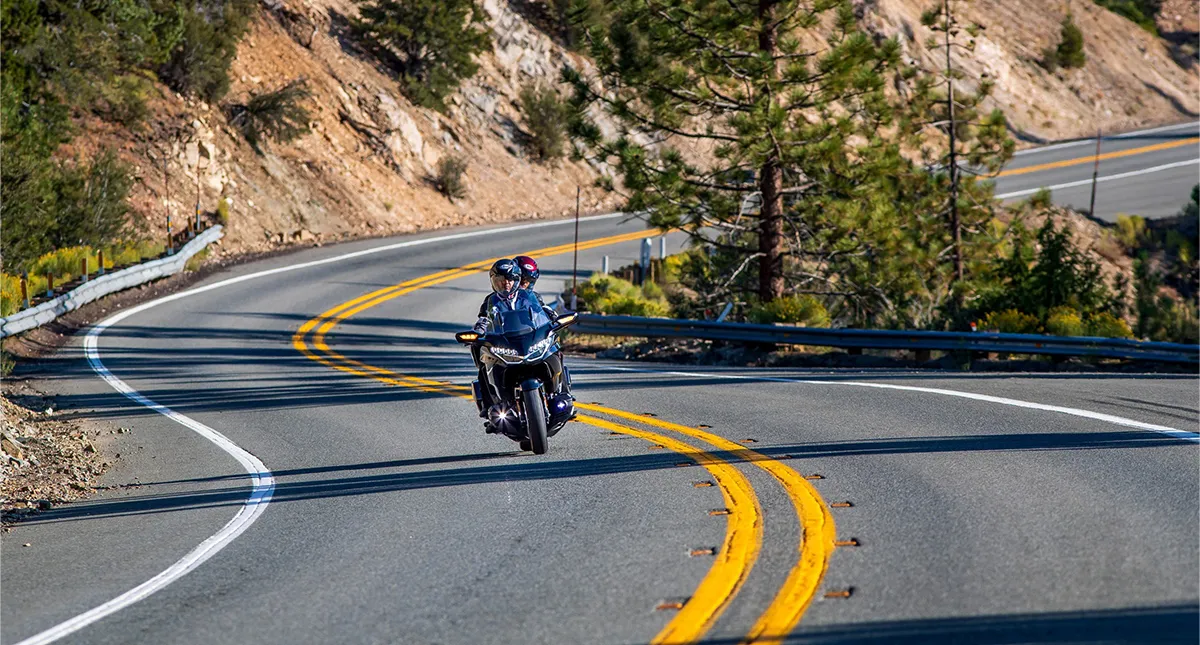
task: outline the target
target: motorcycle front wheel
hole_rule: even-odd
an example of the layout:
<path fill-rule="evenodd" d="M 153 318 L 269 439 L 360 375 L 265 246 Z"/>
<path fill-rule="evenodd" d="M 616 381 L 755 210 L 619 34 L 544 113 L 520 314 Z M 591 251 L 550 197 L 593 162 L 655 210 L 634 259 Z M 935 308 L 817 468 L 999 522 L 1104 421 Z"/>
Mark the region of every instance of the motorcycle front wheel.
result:
<path fill-rule="evenodd" d="M 547 424 L 547 412 L 543 401 L 541 388 L 523 391 L 523 402 L 527 419 L 527 428 L 531 451 L 535 454 L 545 454 L 548 449 Z"/>

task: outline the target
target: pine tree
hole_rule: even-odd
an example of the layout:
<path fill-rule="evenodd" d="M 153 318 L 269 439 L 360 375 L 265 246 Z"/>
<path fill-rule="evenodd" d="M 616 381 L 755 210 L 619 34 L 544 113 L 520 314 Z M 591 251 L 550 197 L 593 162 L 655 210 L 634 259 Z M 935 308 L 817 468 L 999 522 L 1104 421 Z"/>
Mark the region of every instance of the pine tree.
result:
<path fill-rule="evenodd" d="M 845 296 L 859 308 L 868 296 L 886 299 L 869 269 L 897 257 L 883 249 L 899 240 L 896 212 L 886 185 L 908 165 L 882 133 L 893 111 L 885 90 L 887 75 L 899 71 L 899 46 L 893 40 L 876 43 L 858 28 L 849 2 L 778 0 L 616 0 L 609 6 L 610 16 L 587 32 L 588 49 L 599 73 L 592 78 L 566 68 L 563 78 L 575 87 L 575 115 L 598 103 L 623 124 L 623 130 L 607 138 L 596 125 L 579 116 L 572 130 L 605 161 L 613 162 L 628 194 L 627 209 L 648 212 L 652 223 L 663 227 L 694 224 L 693 234 L 710 252 L 721 290 L 755 293 L 765 303 L 789 291 Z M 820 25 L 832 28 L 824 43 L 814 43 L 812 30 Z M 748 279 L 750 263 L 757 263 L 757 280 Z M 701 150 L 685 157 L 682 146 Z"/>
<path fill-rule="evenodd" d="M 997 172 L 1012 155 L 1014 143 L 1007 133 L 1006 119 L 1000 110 L 984 111 L 982 104 L 992 91 L 993 81 L 985 74 L 969 79 L 954 58 L 974 55 L 976 40 L 984 29 L 982 25 L 961 21 L 966 0 L 940 0 L 922 15 L 922 23 L 936 34 L 925 45 L 940 58 L 937 72 L 916 79 L 910 101 L 910 119 L 906 127 L 918 136 L 925 164 L 936 169 L 934 178 L 945 190 L 944 202 L 937 212 L 944 218 L 947 234 L 944 242 L 937 240 L 941 252 L 948 252 L 952 269 L 948 279 L 956 285 L 969 277 L 971 266 L 979 266 L 990 249 L 984 238 L 993 235 L 994 205 L 991 187 L 977 182 L 977 175 Z M 967 288 L 958 284 L 952 309 L 960 309 Z"/>
<path fill-rule="evenodd" d="M 360 19 L 354 21 L 354 28 L 373 50 L 401 74 L 404 91 L 413 101 L 428 107 L 441 108 L 443 99 L 455 90 L 463 79 L 472 76 L 478 67 L 473 58 L 490 45 L 490 37 L 485 25 L 483 13 L 473 0 L 361 0 Z"/>
<path fill-rule="evenodd" d="M 1086 57 L 1084 50 L 1082 32 L 1074 22 L 1072 16 L 1069 11 L 1061 24 L 1060 41 L 1056 49 L 1056 57 L 1058 64 L 1065 68 L 1076 68 L 1083 67 L 1086 62 Z"/>

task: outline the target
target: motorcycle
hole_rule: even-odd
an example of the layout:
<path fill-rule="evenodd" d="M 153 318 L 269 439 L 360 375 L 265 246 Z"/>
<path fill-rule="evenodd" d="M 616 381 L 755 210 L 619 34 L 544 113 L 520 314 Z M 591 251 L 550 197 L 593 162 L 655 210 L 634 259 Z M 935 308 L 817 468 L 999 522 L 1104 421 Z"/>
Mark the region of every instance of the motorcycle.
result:
<path fill-rule="evenodd" d="M 487 376 L 486 382 L 473 381 L 474 398 L 479 411 L 486 414 L 488 431 L 502 434 L 520 443 L 521 450 L 530 450 L 535 454 L 544 454 L 548 448 L 548 438 L 555 435 L 568 421 L 575 417 L 574 397 L 568 393 L 570 382 L 569 372 L 561 360 L 558 333 L 562 329 L 575 322 L 576 314 L 568 313 L 553 321 L 541 310 L 525 309 L 505 312 L 493 311 L 487 332 L 464 331 L 456 334 L 457 342 L 478 348 Z"/>

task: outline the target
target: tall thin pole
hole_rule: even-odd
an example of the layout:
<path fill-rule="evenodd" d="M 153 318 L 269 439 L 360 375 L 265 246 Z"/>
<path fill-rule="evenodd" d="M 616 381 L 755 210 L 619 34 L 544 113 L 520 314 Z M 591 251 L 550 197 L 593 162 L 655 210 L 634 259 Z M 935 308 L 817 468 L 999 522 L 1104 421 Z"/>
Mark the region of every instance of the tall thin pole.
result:
<path fill-rule="evenodd" d="M 1096 148 L 1091 189 L 1090 203 L 1088 213 L 1089 217 L 1095 217 L 1095 205 L 1099 166 L 1102 131 L 1098 127 L 1096 139 Z"/>
<path fill-rule="evenodd" d="M 578 255 L 579 228 L 581 187 L 577 185 L 577 189 L 575 221 L 574 258 L 573 263 L 571 305 L 571 310 L 575 312 L 577 305 L 577 277 Z"/>
<path fill-rule="evenodd" d="M 949 0 L 944 0 L 945 27 L 946 67 L 948 92 L 949 146 L 950 194 L 950 223 L 952 228 L 954 249 L 953 255 L 956 281 L 963 280 L 964 272 L 961 248 L 961 230 L 957 206 L 958 184 L 958 173 L 956 151 L 956 126 L 954 108 L 954 93 L 951 54 L 951 39 L 952 20 L 950 11 Z"/>

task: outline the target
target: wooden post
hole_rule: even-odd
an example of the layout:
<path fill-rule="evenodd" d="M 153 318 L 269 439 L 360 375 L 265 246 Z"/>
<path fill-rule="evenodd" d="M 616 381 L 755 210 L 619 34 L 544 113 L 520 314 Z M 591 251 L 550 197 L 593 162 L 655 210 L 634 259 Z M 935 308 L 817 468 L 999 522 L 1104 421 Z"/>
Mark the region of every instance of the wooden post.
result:
<path fill-rule="evenodd" d="M 23 304 L 23 308 L 29 308 L 30 305 L 30 301 L 28 293 L 28 275 L 26 274 L 20 278 L 20 293 Z"/>
<path fill-rule="evenodd" d="M 104 265 L 104 258 L 103 249 L 98 250 L 98 275 L 104 275 L 105 270 Z"/>
<path fill-rule="evenodd" d="M 83 282 L 87 282 L 89 278 L 88 271 L 87 260 L 86 256 L 81 259 L 81 274 Z"/>
<path fill-rule="evenodd" d="M 54 277 L 52 273 L 46 273 L 47 283 L 47 297 L 49 298 L 53 297 Z"/>

